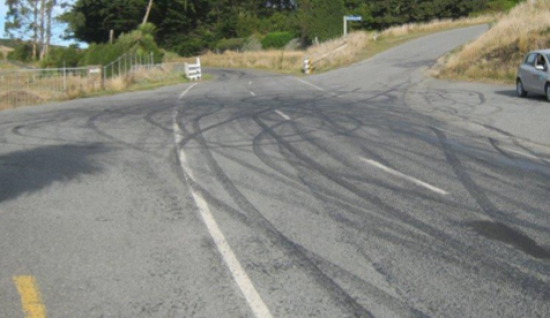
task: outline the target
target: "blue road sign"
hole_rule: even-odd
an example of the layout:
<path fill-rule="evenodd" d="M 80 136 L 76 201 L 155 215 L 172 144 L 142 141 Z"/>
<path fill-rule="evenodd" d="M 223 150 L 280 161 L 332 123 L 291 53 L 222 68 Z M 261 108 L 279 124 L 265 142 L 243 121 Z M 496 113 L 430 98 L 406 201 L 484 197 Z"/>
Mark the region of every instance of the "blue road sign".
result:
<path fill-rule="evenodd" d="M 345 17 L 347 21 L 362 21 L 362 17 L 360 16 L 347 16 Z"/>

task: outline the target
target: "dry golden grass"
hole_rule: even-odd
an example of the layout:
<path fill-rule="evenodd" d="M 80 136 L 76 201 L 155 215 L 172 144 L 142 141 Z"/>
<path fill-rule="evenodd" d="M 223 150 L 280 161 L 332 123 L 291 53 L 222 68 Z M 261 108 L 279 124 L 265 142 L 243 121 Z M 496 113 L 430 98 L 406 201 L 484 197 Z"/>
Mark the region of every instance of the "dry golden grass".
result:
<path fill-rule="evenodd" d="M 86 76 L 73 76 L 69 75 L 66 79 L 66 91 L 64 88 L 65 83 L 62 76 L 37 76 L 35 72 L 7 72 L 0 74 L 0 110 L 10 108 L 33 105 L 54 101 L 68 100 L 97 94 L 102 91 L 113 92 L 120 92 L 140 88 L 146 88 L 152 84 L 174 84 L 183 80 L 182 73 L 174 71 L 169 67 L 165 67 L 160 69 L 146 70 L 147 69 L 137 70 L 129 76 L 121 76 L 112 78 L 107 80 L 103 89 L 101 86 L 101 77 L 90 78 Z"/>
<path fill-rule="evenodd" d="M 474 25 L 489 23 L 493 22 L 499 18 L 499 15 L 483 15 L 476 17 L 469 17 L 453 20 L 451 19 L 435 20 L 425 23 L 411 23 L 400 26 L 391 27 L 379 33 L 381 38 L 388 37 L 400 37 L 416 33 L 420 33 L 435 32 L 440 30 L 449 29 Z"/>
<path fill-rule="evenodd" d="M 345 38 L 339 38 L 325 42 L 317 46 L 312 46 L 305 51 L 272 50 L 245 52 L 239 52 L 227 51 L 222 54 L 217 54 L 209 52 L 200 56 L 202 65 L 208 67 L 217 67 L 242 68 L 272 70 L 295 73 L 301 70 L 303 65 L 303 60 L 307 57 L 314 65 L 318 69 L 323 69 L 340 66 L 351 63 L 359 52 L 365 49 L 369 42 L 369 36 L 367 32 L 355 32 L 350 34 Z M 196 59 L 179 59 L 178 62 L 183 62 L 194 63 Z"/>
<path fill-rule="evenodd" d="M 282 71 L 287 70 L 295 70 L 300 68 L 302 64 L 302 60 L 304 55 L 304 51 L 293 51 L 270 50 L 266 51 L 236 52 L 231 51 L 227 51 L 222 54 L 217 54 L 210 52 L 200 56 L 202 65 L 209 67 L 249 68 L 259 69 L 276 70 Z M 192 59 L 188 62 L 194 62 Z"/>
<path fill-rule="evenodd" d="M 473 18 L 467 18 L 455 20 L 437 20 L 429 23 L 409 24 L 402 26 L 390 28 L 380 33 L 375 33 L 360 31 L 351 33 L 346 37 L 342 37 L 312 46 L 305 51 L 271 50 L 248 52 L 237 52 L 227 51 L 222 54 L 217 54 L 209 52 L 200 56 L 202 65 L 209 67 L 245 68 L 271 70 L 287 73 L 299 73 L 303 66 L 303 61 L 306 57 L 310 60 L 317 71 L 327 70 L 351 64 L 371 55 L 398 44 L 402 39 L 411 38 L 416 34 L 422 34 L 454 28 L 491 22 L 495 20 L 495 15 Z M 194 59 L 172 58 L 171 61 L 195 63 Z"/>
<path fill-rule="evenodd" d="M 525 54 L 532 50 L 550 47 L 550 0 L 530 0 L 517 6 L 499 20 L 491 29 L 476 40 L 466 45 L 458 52 L 448 57 L 443 68 L 439 72 L 438 77 L 472 80 L 481 80 L 491 82 L 504 82 L 509 83 L 514 82 L 518 65 Z"/>
<path fill-rule="evenodd" d="M 108 91 L 120 91 L 124 90 L 128 87 L 129 83 L 129 79 L 127 77 L 123 76 L 117 76 L 106 81 L 105 84 L 105 89 Z"/>
<path fill-rule="evenodd" d="M 313 46 L 308 49 L 305 54 L 312 62 L 315 69 L 320 70 L 329 69 L 351 64 L 356 61 L 358 56 L 369 47 L 371 40 L 368 32 L 360 31 L 351 33 L 346 37 L 339 38 L 329 41 L 323 43 L 318 46 Z"/>

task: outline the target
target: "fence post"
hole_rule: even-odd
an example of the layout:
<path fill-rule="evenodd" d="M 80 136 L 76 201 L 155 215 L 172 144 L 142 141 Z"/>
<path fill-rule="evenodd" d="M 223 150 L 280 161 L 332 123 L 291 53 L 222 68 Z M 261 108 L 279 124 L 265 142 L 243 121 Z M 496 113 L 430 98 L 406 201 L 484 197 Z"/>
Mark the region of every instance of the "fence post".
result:
<path fill-rule="evenodd" d="M 101 76 L 103 80 L 102 81 L 101 86 L 103 90 L 105 90 L 106 80 L 107 80 L 106 77 L 106 67 L 100 67 L 100 70 L 101 68 L 103 74 L 100 74 L 103 76 Z"/>
<path fill-rule="evenodd" d="M 66 64 L 64 60 L 63 67 L 63 77 L 64 81 L 63 82 L 64 88 L 64 92 L 67 92 L 67 73 Z"/>

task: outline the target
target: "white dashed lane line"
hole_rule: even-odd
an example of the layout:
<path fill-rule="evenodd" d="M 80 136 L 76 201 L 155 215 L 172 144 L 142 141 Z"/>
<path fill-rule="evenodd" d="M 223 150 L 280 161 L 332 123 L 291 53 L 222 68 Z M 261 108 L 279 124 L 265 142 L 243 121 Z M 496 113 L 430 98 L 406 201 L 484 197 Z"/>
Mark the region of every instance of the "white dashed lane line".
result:
<path fill-rule="evenodd" d="M 286 120 L 291 120 L 291 118 L 282 112 L 278 110 L 275 110 L 275 112 Z"/>
<path fill-rule="evenodd" d="M 448 195 L 448 192 L 422 181 L 385 166 L 382 164 L 376 161 L 364 158 L 361 158 L 361 160 L 372 166 L 377 168 L 385 172 L 408 181 L 422 187 L 441 195 Z"/>

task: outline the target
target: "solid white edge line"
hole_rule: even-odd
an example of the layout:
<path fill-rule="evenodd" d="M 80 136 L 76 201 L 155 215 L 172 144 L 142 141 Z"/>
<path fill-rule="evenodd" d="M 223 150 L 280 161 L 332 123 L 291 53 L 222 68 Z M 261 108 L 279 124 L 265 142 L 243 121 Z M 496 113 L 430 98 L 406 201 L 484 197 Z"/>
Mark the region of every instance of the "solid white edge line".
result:
<path fill-rule="evenodd" d="M 275 112 L 286 120 L 291 120 L 291 118 L 285 114 L 278 110 L 275 110 Z"/>
<path fill-rule="evenodd" d="M 207 229 L 230 272 L 254 314 L 256 318 L 273 318 L 268 308 L 255 288 L 251 280 L 238 260 L 218 225 L 205 200 L 200 192 L 196 191 L 191 187 L 191 192 L 202 219 Z M 175 110 L 173 126 L 177 152 L 181 167 L 187 180 L 189 178 L 196 183 L 193 173 L 188 164 L 186 156 L 184 151 L 179 144 L 182 140 L 183 134 L 177 122 L 177 109 Z M 179 99 L 183 98 L 195 84 L 181 94 Z"/>
<path fill-rule="evenodd" d="M 316 89 L 317 90 L 325 92 L 325 90 L 313 84 L 303 80 L 299 78 L 296 78 L 296 80 L 297 80 Z"/>
<path fill-rule="evenodd" d="M 413 183 L 428 189 L 436 193 L 443 195 L 448 195 L 448 192 L 446 191 L 419 180 L 413 177 L 409 176 L 397 171 L 385 166 L 382 164 L 376 161 L 364 158 L 361 158 L 361 160 L 375 167 L 388 173 L 402 178 Z"/>

